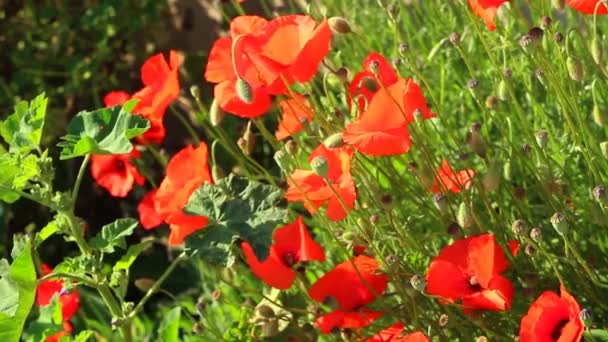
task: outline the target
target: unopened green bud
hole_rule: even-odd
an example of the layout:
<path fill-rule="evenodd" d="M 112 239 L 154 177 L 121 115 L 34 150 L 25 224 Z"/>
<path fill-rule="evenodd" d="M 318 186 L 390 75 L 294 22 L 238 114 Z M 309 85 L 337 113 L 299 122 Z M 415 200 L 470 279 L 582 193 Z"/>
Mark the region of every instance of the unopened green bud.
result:
<path fill-rule="evenodd" d="M 344 141 L 343 138 L 342 133 L 335 133 L 326 138 L 323 143 L 327 148 L 338 148 L 344 145 Z"/>
<path fill-rule="evenodd" d="M 198 102 L 200 102 L 200 87 L 196 85 L 192 85 L 190 88 L 190 93 L 193 98 Z"/>
<path fill-rule="evenodd" d="M 464 202 L 462 202 L 459 206 L 457 214 L 457 221 L 461 228 L 467 228 L 471 227 L 474 221 L 473 215 L 470 207 Z"/>
<path fill-rule="evenodd" d="M 238 98 L 242 101 L 247 104 L 249 104 L 253 103 L 253 91 L 251 86 L 247 81 L 240 77 L 238 77 L 235 85 Z"/>
<path fill-rule="evenodd" d="M 211 125 L 215 127 L 216 126 L 220 125 L 224 118 L 225 118 L 226 114 L 219 106 L 215 98 L 212 102 L 209 112 L 209 117 Z"/>
<path fill-rule="evenodd" d="M 584 69 L 582 63 L 577 59 L 573 57 L 569 56 L 566 61 L 568 73 L 571 79 L 577 82 L 579 82 L 583 80 L 584 76 Z"/>
<path fill-rule="evenodd" d="M 503 178 L 504 176 L 505 180 L 510 181 L 512 180 L 512 171 L 513 171 L 511 162 L 510 161 L 506 161 L 503 167 Z"/>
<path fill-rule="evenodd" d="M 603 62 L 602 59 L 603 56 L 602 49 L 600 42 L 601 41 L 597 39 L 597 35 L 591 40 L 590 49 L 591 55 L 596 64 L 600 64 Z"/>
<path fill-rule="evenodd" d="M 498 83 L 497 90 L 497 97 L 502 101 L 506 101 L 508 98 L 508 93 L 507 84 L 505 80 L 503 79 Z"/>
<path fill-rule="evenodd" d="M 243 137 L 239 138 L 237 142 L 237 144 L 246 155 L 251 155 L 253 152 L 255 148 L 255 136 L 253 132 L 252 121 L 249 121 L 244 132 Z"/>
<path fill-rule="evenodd" d="M 328 24 L 331 31 L 337 34 L 346 34 L 352 32 L 352 31 L 351 27 L 349 23 L 345 18 L 337 16 L 328 19 Z"/>
<path fill-rule="evenodd" d="M 559 234 L 563 236 L 564 235 L 568 233 L 569 228 L 569 224 L 567 220 L 567 218 L 564 214 L 560 212 L 556 212 L 550 219 L 550 221 L 553 227 L 557 232 Z"/>
<path fill-rule="evenodd" d="M 328 177 L 329 168 L 328 161 L 325 157 L 321 156 L 316 156 L 310 163 L 311 169 L 318 175 L 324 178 Z"/>

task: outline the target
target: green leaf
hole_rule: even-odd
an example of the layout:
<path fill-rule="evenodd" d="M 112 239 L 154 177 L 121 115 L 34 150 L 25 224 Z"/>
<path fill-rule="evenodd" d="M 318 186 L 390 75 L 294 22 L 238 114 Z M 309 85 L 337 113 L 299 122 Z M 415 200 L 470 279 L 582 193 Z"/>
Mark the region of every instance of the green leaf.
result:
<path fill-rule="evenodd" d="M 4 153 L 6 154 L 0 154 L 0 200 L 8 203 L 12 203 L 19 199 L 20 195 L 15 191 L 21 191 L 28 185 L 30 180 L 34 179 L 40 172 L 38 165 L 38 159 L 34 154 L 25 156 L 17 154 Z"/>
<path fill-rule="evenodd" d="M 46 111 L 48 100 L 44 93 L 39 95 L 31 102 L 23 101 L 18 102 L 14 108 L 14 112 L 6 119 L 0 123 L 0 134 L 10 147 L 9 152 L 26 153 L 38 149 L 42 135 L 45 119 Z"/>
<path fill-rule="evenodd" d="M 604 342 L 608 342 L 608 330 L 598 329 L 589 329 L 585 334 L 591 341 Z"/>
<path fill-rule="evenodd" d="M 126 243 L 125 238 L 131 235 L 138 225 L 138 221 L 132 218 L 122 218 L 102 227 L 101 232 L 90 240 L 90 247 L 102 250 L 103 252 L 112 253 L 114 252 L 114 247 L 126 248 Z"/>
<path fill-rule="evenodd" d="M 131 139 L 143 133 L 149 129 L 150 123 L 144 118 L 140 116 L 131 114 L 127 109 L 132 109 L 132 103 L 128 102 L 122 107 L 103 108 L 95 110 L 91 112 L 85 111 L 78 113 L 72 120 L 68 126 L 66 136 L 62 137 L 63 141 L 57 145 L 62 147 L 60 159 L 69 159 L 90 154 L 120 154 L 129 153 L 132 149 Z"/>
<path fill-rule="evenodd" d="M 181 309 L 179 306 L 174 308 L 166 314 L 164 319 L 162 320 L 158 329 L 158 333 L 160 341 L 167 342 L 179 342 L 179 327 L 181 315 Z"/>
<path fill-rule="evenodd" d="M 149 240 L 138 244 L 130 246 L 129 247 L 126 254 L 122 256 L 120 260 L 117 261 L 113 268 L 114 272 L 115 271 L 123 270 L 127 272 L 135 260 L 136 260 L 140 253 L 148 247 L 153 241 Z"/>
<path fill-rule="evenodd" d="M 50 336 L 59 332 L 63 331 L 63 321 L 61 304 L 57 293 L 52 298 L 50 304 L 40 307 L 38 318 L 27 326 L 26 334 L 28 335 L 28 341 L 44 341 L 46 337 Z"/>
<path fill-rule="evenodd" d="M 43 242 L 51 236 L 55 234 L 59 229 L 55 221 L 51 221 L 35 235 L 35 239 L 34 239 L 36 247 L 40 246 Z"/>
<path fill-rule="evenodd" d="M 210 224 L 204 229 L 194 234 L 186 240 L 186 247 L 198 254 L 208 262 L 227 267 L 233 264 L 236 259 L 236 250 L 241 247 L 235 245 L 240 241 L 246 241 L 250 243 L 259 259 L 264 260 L 267 256 L 269 247 L 272 242 L 272 233 L 276 226 L 287 221 L 287 209 L 279 204 L 284 196 L 279 188 L 253 181 L 249 182 L 244 178 L 230 175 L 213 185 L 209 184 L 204 184 L 193 193 L 184 211 L 192 215 L 207 216 L 210 220 Z"/>
<path fill-rule="evenodd" d="M 94 337 L 95 333 L 94 331 L 90 330 L 83 330 L 85 331 L 81 331 L 75 338 L 75 342 L 85 342 L 90 340 Z"/>
<path fill-rule="evenodd" d="M 0 296 L 0 341 L 7 342 L 19 341 L 24 323 L 34 302 L 36 290 L 37 280 L 36 273 L 32 257 L 32 246 L 31 241 L 27 240 L 27 244 L 14 259 L 11 265 L 4 259 L 0 262 L 0 283 L 2 296 Z"/>

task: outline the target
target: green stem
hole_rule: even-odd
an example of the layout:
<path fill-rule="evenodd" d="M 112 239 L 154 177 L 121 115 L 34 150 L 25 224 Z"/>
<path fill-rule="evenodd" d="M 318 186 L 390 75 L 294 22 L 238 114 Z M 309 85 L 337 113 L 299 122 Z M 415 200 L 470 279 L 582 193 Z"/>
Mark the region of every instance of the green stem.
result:
<path fill-rule="evenodd" d="M 82 181 L 83 180 L 86 169 L 91 157 L 91 154 L 86 154 L 80 166 L 75 183 L 71 196 L 72 203 L 71 204 L 71 212 L 73 212 L 75 207 L 77 198 Z"/>

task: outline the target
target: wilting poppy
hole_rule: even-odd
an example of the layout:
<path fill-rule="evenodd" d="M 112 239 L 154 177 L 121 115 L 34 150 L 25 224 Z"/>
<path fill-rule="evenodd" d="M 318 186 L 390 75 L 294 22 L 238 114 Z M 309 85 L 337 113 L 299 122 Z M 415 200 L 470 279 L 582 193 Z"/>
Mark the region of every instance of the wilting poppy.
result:
<path fill-rule="evenodd" d="M 416 332 L 408 334 L 404 333 L 405 329 L 404 325 L 400 321 L 381 331 L 377 334 L 366 340 L 366 342 L 427 342 L 430 340 L 421 332 Z"/>
<path fill-rule="evenodd" d="M 582 13 L 587 14 L 593 15 L 595 12 L 598 15 L 604 15 L 608 14 L 608 4 L 602 2 L 602 0 L 567 0 L 568 5 L 574 9 Z M 597 12 L 595 11 L 597 7 Z"/>
<path fill-rule="evenodd" d="M 471 169 L 467 169 L 456 172 L 454 171 L 446 160 L 443 160 L 441 166 L 437 170 L 437 174 L 434 180 L 434 184 L 431 190 L 434 192 L 438 193 L 443 190 L 455 193 L 460 193 L 463 189 L 466 190 L 472 186 L 472 180 L 475 175 L 475 171 Z"/>
<path fill-rule="evenodd" d="M 157 190 L 155 189 L 147 192 L 143 197 L 138 206 L 138 212 L 141 224 L 144 229 L 151 229 L 156 227 L 164 222 L 163 217 L 159 215 L 156 211 L 155 204 L 155 197 Z"/>
<path fill-rule="evenodd" d="M 568 293 L 562 284 L 560 287 L 561 296 L 551 291 L 546 291 L 532 303 L 527 313 L 522 319 L 520 327 L 519 338 L 520 342 L 550 341 L 569 342 L 576 342 L 581 341 L 584 331 L 584 324 L 579 315 L 581 309 L 575 298 Z"/>
<path fill-rule="evenodd" d="M 36 295 L 36 304 L 39 306 L 45 306 L 50 304 L 54 295 L 58 294 L 61 307 L 63 321 L 67 321 L 71 319 L 79 309 L 79 295 L 75 288 L 68 293 L 63 291 L 64 281 L 63 279 L 48 279 L 38 284 Z M 52 269 L 46 264 L 41 265 L 43 276 L 51 273 Z"/>
<path fill-rule="evenodd" d="M 325 258 L 324 252 L 320 244 L 314 241 L 304 224 L 303 219 L 299 216 L 295 221 L 287 225 L 277 229 L 273 233 L 274 244 L 270 246 L 269 255 L 264 261 L 259 261 L 250 244 L 244 241 L 241 245 L 247 262 L 253 273 L 270 286 L 280 289 L 287 289 L 292 285 L 296 277 L 296 271 L 292 268 L 300 262 L 315 261 L 323 262 Z"/>
<path fill-rule="evenodd" d="M 488 29 L 492 31 L 496 29 L 495 20 L 494 20 L 497 12 L 500 6 L 509 0 L 469 0 L 469 3 L 473 12 L 483 20 L 486 25 Z"/>
<path fill-rule="evenodd" d="M 309 289 L 309 295 L 314 301 L 323 302 L 334 299 L 338 305 L 338 309 L 317 319 L 316 324 L 323 333 L 328 333 L 335 328 L 354 328 L 366 326 L 382 315 L 382 313 L 369 311 L 364 306 L 372 302 L 387 289 L 388 277 L 380 272 L 378 261 L 371 257 L 363 255 L 359 255 L 336 266 L 316 281 Z"/>
<path fill-rule="evenodd" d="M 298 94 L 294 94 L 294 98 L 287 99 L 279 102 L 282 114 L 281 121 L 280 121 L 275 135 L 277 140 L 283 140 L 302 130 L 305 122 L 309 122 L 313 120 L 313 111 L 312 109 L 304 97 Z"/>
<path fill-rule="evenodd" d="M 91 173 L 93 178 L 97 184 L 107 190 L 113 197 L 126 197 L 128 193 L 132 190 L 134 184 L 144 185 L 145 179 L 139 172 L 135 165 L 130 162 L 133 159 L 139 158 L 140 152 L 134 149 L 130 153 L 117 155 L 91 155 Z"/>
<path fill-rule="evenodd" d="M 459 301 L 466 313 L 473 310 L 493 310 L 500 311 L 509 309 L 513 296 L 514 291 L 511 282 L 500 274 L 508 268 L 509 264 L 503 250 L 492 234 L 484 234 L 458 240 L 451 245 L 444 248 L 432 262 L 427 273 L 427 293 L 440 296 L 445 300 L 454 303 Z"/>
<path fill-rule="evenodd" d="M 411 144 L 409 133 L 407 126 L 415 120 L 415 114 L 418 110 L 423 118 L 427 119 L 435 117 L 428 106 L 421 89 L 413 79 L 401 79 L 384 89 L 379 90 L 374 94 L 365 111 L 354 121 L 347 125 L 343 134 L 343 140 L 363 154 L 375 156 L 384 156 L 401 154 L 409 151 Z"/>
<path fill-rule="evenodd" d="M 328 218 L 333 221 L 337 221 L 341 220 L 347 216 L 347 212 L 344 207 L 351 209 L 354 205 L 357 196 L 354 181 L 350 172 L 351 165 L 352 151 L 349 147 L 332 148 L 328 148 L 321 144 L 310 154 L 309 161 L 313 161 L 316 157 L 325 158 L 328 170 L 326 181 L 324 178 L 312 171 L 300 169 L 296 169 L 288 179 L 289 188 L 286 193 L 287 200 L 291 202 L 303 202 L 308 211 L 313 215 L 319 207 L 327 203 L 326 209 Z"/>
<path fill-rule="evenodd" d="M 154 212 L 168 224 L 171 232 L 168 241 L 170 245 L 177 245 L 183 242 L 186 237 L 192 233 L 203 228 L 208 222 L 207 217 L 187 215 L 183 210 L 193 192 L 203 183 L 212 183 L 212 179 L 210 173 L 208 163 L 208 150 L 206 144 L 202 143 L 197 147 L 187 146 L 172 157 L 167 166 L 166 175 L 161 184 L 154 195 Z"/>
<path fill-rule="evenodd" d="M 376 52 L 370 52 L 363 62 L 363 71 L 358 72 L 353 78 L 350 84 L 349 90 L 351 101 L 355 98 L 361 110 L 366 109 L 366 104 L 370 102 L 374 94 L 383 87 L 387 87 L 397 82 L 398 76 L 394 69 L 384 56 Z M 377 65 L 377 73 L 373 71 Z M 382 83 L 383 84 L 378 84 L 378 80 Z"/>

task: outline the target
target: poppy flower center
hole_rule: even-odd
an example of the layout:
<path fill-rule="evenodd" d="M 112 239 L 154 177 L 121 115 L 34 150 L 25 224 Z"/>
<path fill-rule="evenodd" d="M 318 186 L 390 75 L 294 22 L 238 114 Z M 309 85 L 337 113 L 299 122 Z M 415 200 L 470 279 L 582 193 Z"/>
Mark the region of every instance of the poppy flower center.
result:
<path fill-rule="evenodd" d="M 552 340 L 553 340 L 557 341 L 560 337 L 563 329 L 569 321 L 566 317 L 558 322 L 553 330 L 552 329 L 551 336 Z"/>
<path fill-rule="evenodd" d="M 290 252 L 288 252 L 283 255 L 283 261 L 288 267 L 292 267 L 295 263 L 296 262 L 294 254 Z"/>
<path fill-rule="evenodd" d="M 115 163 L 115 167 L 118 172 L 122 172 L 126 170 L 126 166 L 124 161 L 119 159 L 117 159 Z"/>
<path fill-rule="evenodd" d="M 483 290 L 482 289 L 481 285 L 480 285 L 476 276 L 471 276 L 469 280 L 469 284 L 471 289 L 476 292 L 479 291 Z"/>

